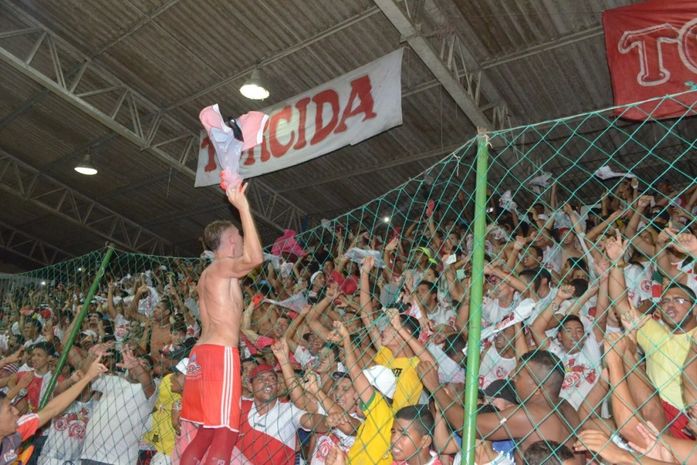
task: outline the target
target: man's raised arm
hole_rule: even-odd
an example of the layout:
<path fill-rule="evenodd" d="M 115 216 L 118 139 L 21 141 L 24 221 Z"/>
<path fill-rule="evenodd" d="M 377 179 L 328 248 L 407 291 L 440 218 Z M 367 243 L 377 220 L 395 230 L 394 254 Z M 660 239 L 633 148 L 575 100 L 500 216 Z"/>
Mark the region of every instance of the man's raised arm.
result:
<path fill-rule="evenodd" d="M 226 260 L 220 260 L 218 268 L 224 274 L 236 278 L 240 278 L 245 276 L 263 262 L 263 252 L 259 236 L 252 216 L 251 211 L 246 195 L 248 183 L 244 183 L 237 187 L 229 187 L 226 193 L 229 201 L 234 207 L 238 209 L 240 217 L 243 237 L 243 251 L 240 257 L 233 258 Z"/>

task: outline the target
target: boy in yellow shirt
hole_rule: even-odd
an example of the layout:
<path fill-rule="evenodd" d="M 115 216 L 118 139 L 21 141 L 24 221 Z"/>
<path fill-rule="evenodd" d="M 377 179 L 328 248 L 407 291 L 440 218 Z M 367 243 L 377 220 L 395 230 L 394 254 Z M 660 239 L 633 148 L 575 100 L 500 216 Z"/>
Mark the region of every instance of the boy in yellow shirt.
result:
<path fill-rule="evenodd" d="M 382 366 L 374 366 L 362 371 L 357 362 L 357 357 L 348 332 L 342 323 L 337 321 L 333 323 L 335 328 L 330 337 L 333 342 L 343 345 L 344 351 L 345 365 L 353 382 L 365 420 L 358 429 L 355 442 L 348 453 L 348 464 L 392 465 L 392 457 L 390 451 L 391 430 L 394 417 L 391 398 L 395 395 L 396 381 L 392 371 Z"/>
<path fill-rule="evenodd" d="M 176 435 L 172 420 L 172 412 L 175 405 L 181 401 L 181 392 L 182 392 L 188 364 L 188 358 L 184 358 L 177 363 L 174 372 L 164 377 L 160 383 L 158 395 L 152 415 L 152 429 L 144 435 L 144 440 L 154 446 L 157 452 L 153 457 L 151 461 L 151 465 L 171 465 L 171 456 L 174 449 Z"/>
<path fill-rule="evenodd" d="M 406 406 L 418 404 L 423 390 L 423 386 L 416 370 L 419 360 L 403 336 L 389 323 L 381 333 L 371 319 L 372 311 L 372 300 L 369 289 L 370 285 L 369 275 L 374 265 L 374 258 L 369 256 L 364 259 L 361 266 L 360 285 L 360 296 L 361 316 L 364 326 L 368 329 L 371 340 L 377 351 L 373 360 L 373 364 L 385 366 L 392 370 L 397 378 L 397 383 L 392 405 L 393 413 Z M 420 325 L 417 319 L 401 313 L 400 318 L 402 327 L 418 340 L 420 332 Z"/>

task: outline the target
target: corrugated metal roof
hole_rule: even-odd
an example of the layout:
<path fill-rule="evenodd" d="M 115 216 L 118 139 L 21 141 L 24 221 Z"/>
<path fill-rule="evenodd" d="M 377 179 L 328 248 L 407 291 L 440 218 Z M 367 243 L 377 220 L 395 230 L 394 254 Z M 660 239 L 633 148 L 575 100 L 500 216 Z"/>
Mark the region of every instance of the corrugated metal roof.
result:
<path fill-rule="evenodd" d="M 201 107 L 216 102 L 228 113 L 261 108 L 293 96 L 404 46 L 402 37 L 371 0 L 284 0 L 223 2 L 216 0 L 101 0 L 85 1 L 16 0 L 0 6 L 0 32 L 19 28 L 24 22 L 12 8 L 31 16 L 98 66 L 153 102 L 156 108 L 141 109 L 143 124 L 150 124 L 157 108 L 178 124 L 165 123 L 157 134 L 155 144 L 198 128 L 197 115 Z M 471 55 L 499 96 L 481 94 L 481 102 L 505 103 L 515 122 L 533 122 L 609 106 L 612 99 L 600 25 L 600 12 L 605 9 L 633 2 L 628 0 L 425 0 L 420 25 L 436 51 L 451 31 L 466 39 Z M 216 188 L 194 189 L 191 180 L 100 124 L 70 103 L 54 95 L 4 63 L 0 67 L 0 148 L 180 246 L 182 253 L 198 254 L 198 237 L 207 221 L 230 213 Z M 473 137 L 475 128 L 413 51 L 406 46 L 402 71 L 404 124 L 364 142 L 292 168 L 263 176 L 259 180 L 316 219 L 329 217 L 374 198 L 421 172 L 445 152 Z M 29 204 L 19 201 L 0 215 L 0 220 L 29 229 L 37 236 L 77 254 L 104 240 L 59 219 L 21 213 Z M 267 102 L 250 102 L 237 92 L 252 68 L 258 64 L 273 94 Z M 119 88 L 82 99 L 105 113 L 113 111 L 123 91 Z M 2 39 L 1 45 L 25 57 L 31 52 L 37 33 Z M 101 173 L 96 178 L 77 176 L 71 168 L 89 148 Z M 83 94 L 104 87 L 104 78 L 88 69 L 76 91 Z M 453 2 L 465 21 L 452 25 L 439 8 L 442 2 Z M 41 47 L 31 64 L 47 73 L 52 72 L 48 47 Z M 76 53 L 61 56 L 70 78 L 76 75 L 80 62 Z M 259 222 L 266 243 L 279 233 L 273 226 Z M 126 105 L 116 117 L 122 124 L 130 124 Z M 170 148 L 182 149 L 185 141 L 176 141 Z M 195 160 L 189 158 L 187 166 L 195 169 Z"/>

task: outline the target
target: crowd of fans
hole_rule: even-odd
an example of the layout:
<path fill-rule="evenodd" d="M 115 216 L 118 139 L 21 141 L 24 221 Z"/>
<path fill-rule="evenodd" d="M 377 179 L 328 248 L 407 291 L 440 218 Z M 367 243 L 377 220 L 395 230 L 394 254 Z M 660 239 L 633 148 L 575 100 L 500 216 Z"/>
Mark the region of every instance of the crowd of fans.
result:
<path fill-rule="evenodd" d="M 616 464 L 697 463 L 697 346 L 694 342 L 697 281 L 697 185 L 678 191 L 666 179 L 641 193 L 637 181 L 626 177 L 592 207 L 557 200 L 557 186 L 522 213 L 509 196 L 492 197 L 487 234 L 484 297 L 482 302 L 476 464 L 568 464 L 592 461 Z M 243 391 L 241 430 L 231 464 L 427 465 L 460 463 L 461 435 L 469 407 L 463 403 L 470 305 L 472 238 L 466 211 L 450 219 L 454 205 L 442 211 L 430 201 L 425 215 L 371 234 L 350 223 L 339 229 L 330 224 L 308 240 L 285 235 L 260 269 L 242 282 L 245 302 L 241 342 Z M 105 276 L 71 347 L 68 343 L 90 282 L 57 282 L 5 291 L 0 346 L 4 357 L 0 362 L 2 453 L 0 464 L 11 463 L 20 451 L 20 441 L 34 434 L 32 462 L 42 464 L 173 464 L 196 430 L 178 419 L 188 355 L 199 333 L 196 280 L 206 263 L 204 258 Z M 48 404 L 41 407 L 62 350 L 70 347 Z"/>

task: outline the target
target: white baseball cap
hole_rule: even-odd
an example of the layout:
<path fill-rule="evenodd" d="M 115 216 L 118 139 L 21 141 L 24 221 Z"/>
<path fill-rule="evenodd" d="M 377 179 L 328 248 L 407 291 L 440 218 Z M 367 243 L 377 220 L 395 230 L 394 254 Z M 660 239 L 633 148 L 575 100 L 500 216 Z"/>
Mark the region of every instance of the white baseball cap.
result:
<path fill-rule="evenodd" d="M 190 358 L 186 357 L 179 361 L 175 367 L 175 369 L 179 372 L 183 374 L 187 374 L 187 368 L 189 363 L 189 359 Z"/>
<path fill-rule="evenodd" d="M 393 399 L 396 388 L 396 378 L 393 372 L 387 367 L 380 365 L 375 365 L 363 370 L 363 373 L 366 377 L 371 385 L 379 391 L 382 395 L 391 399 Z"/>

